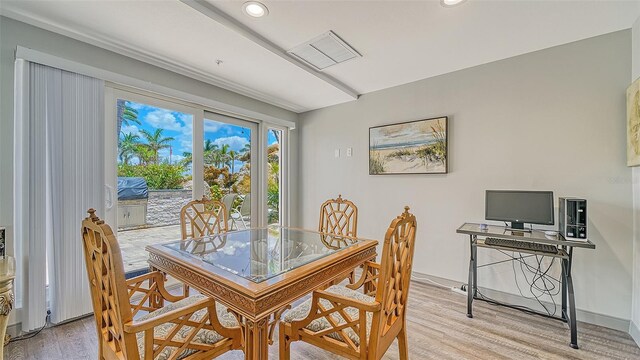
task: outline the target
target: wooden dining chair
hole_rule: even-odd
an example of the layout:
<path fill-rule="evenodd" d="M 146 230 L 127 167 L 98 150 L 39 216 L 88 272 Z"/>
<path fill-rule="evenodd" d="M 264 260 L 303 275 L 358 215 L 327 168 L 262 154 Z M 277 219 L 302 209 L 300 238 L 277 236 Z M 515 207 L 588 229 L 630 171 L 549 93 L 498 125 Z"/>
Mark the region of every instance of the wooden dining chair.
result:
<path fill-rule="evenodd" d="M 320 217 L 318 231 L 324 233 L 328 233 L 342 236 L 357 237 L 357 224 L 358 210 L 354 203 L 346 199 L 343 199 L 340 194 L 337 199 L 329 199 L 322 204 L 320 210 Z"/>
<path fill-rule="evenodd" d="M 191 238 L 199 238 L 208 235 L 221 233 L 229 231 L 228 226 L 227 207 L 220 201 L 209 199 L 203 196 L 201 200 L 192 200 L 182 207 L 180 212 L 181 234 L 183 240 Z"/>
<path fill-rule="evenodd" d="M 357 224 L 358 210 L 356 204 L 344 198 L 339 194 L 338 198 L 325 201 L 321 206 L 320 211 L 320 217 L 318 231 L 322 233 L 331 234 L 337 236 L 322 236 L 321 239 L 325 246 L 332 249 L 339 249 L 344 248 L 349 240 L 342 238 L 343 236 L 357 238 Z M 346 277 L 352 285 L 355 280 L 355 270 Z M 344 280 L 344 278 L 336 280 L 338 283 Z"/>
<path fill-rule="evenodd" d="M 83 246 L 98 336 L 99 360 L 109 360 L 142 359 L 146 360 L 211 359 L 229 350 L 242 349 L 242 332 L 235 317 L 227 312 L 225 307 L 202 295 L 186 297 L 172 295 L 164 288 L 164 273 L 153 271 L 133 279 L 125 280 L 124 268 L 119 244 L 110 227 L 97 217 L 94 210 L 90 208 L 88 217 L 83 220 L 82 225 Z"/>
<path fill-rule="evenodd" d="M 301 340 L 350 359 L 381 359 L 392 342 L 397 338 L 400 355 L 400 359 L 408 359 L 408 349 L 406 327 L 406 310 L 415 242 L 416 226 L 416 217 L 409 212 L 409 207 L 405 207 L 405 211 L 392 221 L 385 235 L 381 263 L 365 262 L 363 273 L 357 283 L 345 286 L 334 285 L 324 290 L 315 291 L 312 297 L 285 314 L 280 326 L 280 360 L 290 360 L 290 346 L 292 342 Z"/>
<path fill-rule="evenodd" d="M 180 214 L 181 232 L 182 240 L 197 238 L 215 234 L 224 233 L 229 230 L 228 226 L 227 209 L 225 205 L 220 201 L 208 199 L 204 196 L 199 200 L 192 200 L 182 207 Z M 183 287 L 183 295 L 189 296 L 189 286 L 185 284 Z M 222 248 L 225 244 L 222 242 L 215 247 Z M 224 241 L 225 237 L 218 237 L 216 240 Z"/>

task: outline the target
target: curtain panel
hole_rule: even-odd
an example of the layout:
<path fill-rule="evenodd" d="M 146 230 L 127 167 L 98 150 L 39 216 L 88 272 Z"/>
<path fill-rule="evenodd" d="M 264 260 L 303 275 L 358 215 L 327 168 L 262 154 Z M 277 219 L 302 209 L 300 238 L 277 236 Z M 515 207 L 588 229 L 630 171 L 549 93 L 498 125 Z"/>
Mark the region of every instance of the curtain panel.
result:
<path fill-rule="evenodd" d="M 22 330 L 29 331 L 44 326 L 48 300 L 52 323 L 58 323 L 90 313 L 92 308 L 80 233 L 81 220 L 86 216 L 86 210 L 92 207 L 102 214 L 104 209 L 104 81 L 34 63 L 18 60 L 25 64 L 16 67 L 16 79 L 20 78 L 19 68 L 23 71 L 22 84 L 16 80 L 16 130 L 14 183 L 16 188 L 15 201 L 16 212 L 15 221 L 17 251 L 22 278 L 20 290 L 23 305 Z"/>

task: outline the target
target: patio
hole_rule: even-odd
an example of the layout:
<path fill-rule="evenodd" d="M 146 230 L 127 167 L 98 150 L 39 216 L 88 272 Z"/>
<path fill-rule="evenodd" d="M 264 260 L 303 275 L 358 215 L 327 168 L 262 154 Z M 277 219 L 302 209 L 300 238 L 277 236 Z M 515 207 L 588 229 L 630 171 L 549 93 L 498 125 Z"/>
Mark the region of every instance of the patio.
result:
<path fill-rule="evenodd" d="M 117 236 L 119 242 L 123 257 L 125 272 L 136 270 L 144 269 L 148 267 L 147 261 L 148 255 L 145 249 L 147 245 L 169 242 L 181 239 L 180 225 L 168 225 L 170 226 L 149 227 L 151 228 L 124 230 L 119 230 Z"/>
<path fill-rule="evenodd" d="M 118 229 L 117 237 L 122 253 L 125 271 L 128 272 L 148 268 L 147 262 L 148 254 L 145 249 L 147 245 L 170 242 L 181 239 L 181 234 L 180 225 L 167 225 L 154 227 L 131 229 Z M 248 220 L 244 223 L 232 219 L 229 223 L 230 231 L 242 230 L 251 226 Z"/>

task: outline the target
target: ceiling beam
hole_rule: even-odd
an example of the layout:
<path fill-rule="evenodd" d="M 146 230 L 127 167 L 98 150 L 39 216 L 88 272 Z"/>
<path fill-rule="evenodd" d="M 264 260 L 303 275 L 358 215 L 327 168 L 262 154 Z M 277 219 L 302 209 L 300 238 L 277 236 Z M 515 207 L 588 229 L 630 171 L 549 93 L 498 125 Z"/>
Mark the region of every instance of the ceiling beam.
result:
<path fill-rule="evenodd" d="M 360 94 L 350 87 L 336 79 L 324 73 L 318 71 L 306 64 L 288 55 L 286 51 L 261 35 L 219 9 L 204 0 L 180 0 L 180 1 L 220 24 L 232 30 L 260 46 L 305 71 L 331 85 L 353 98 L 357 100 Z"/>

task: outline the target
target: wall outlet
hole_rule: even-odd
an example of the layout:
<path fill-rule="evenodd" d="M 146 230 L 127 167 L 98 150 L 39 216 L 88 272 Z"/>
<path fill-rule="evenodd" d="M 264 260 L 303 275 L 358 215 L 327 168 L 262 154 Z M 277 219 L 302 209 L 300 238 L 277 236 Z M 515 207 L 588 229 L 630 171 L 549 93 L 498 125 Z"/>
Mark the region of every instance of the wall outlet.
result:
<path fill-rule="evenodd" d="M 347 157 L 351 157 L 352 155 L 352 148 L 350 147 L 346 149 L 346 155 Z"/>
<path fill-rule="evenodd" d="M 458 287 L 455 286 L 450 289 L 455 293 L 462 295 L 467 296 L 467 292 L 466 289 L 462 289 L 466 286 L 462 285 L 464 286 Z"/>
<path fill-rule="evenodd" d="M 339 158 L 340 156 L 340 149 L 336 149 L 335 148 L 334 153 L 335 158 Z"/>

